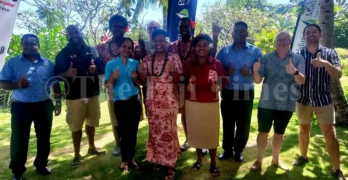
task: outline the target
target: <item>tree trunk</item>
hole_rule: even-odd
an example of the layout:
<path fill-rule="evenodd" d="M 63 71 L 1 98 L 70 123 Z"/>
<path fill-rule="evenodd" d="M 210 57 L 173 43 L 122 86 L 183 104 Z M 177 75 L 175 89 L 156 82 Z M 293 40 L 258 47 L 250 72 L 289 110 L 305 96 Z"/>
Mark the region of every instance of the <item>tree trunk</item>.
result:
<path fill-rule="evenodd" d="M 144 0 L 137 0 L 136 7 L 134 11 L 133 18 L 132 17 L 132 22 L 137 25 L 138 23 L 138 19 L 139 15 L 142 10 L 144 6 Z"/>
<path fill-rule="evenodd" d="M 320 0 L 320 11 L 319 22 L 322 29 L 323 36 L 322 36 L 321 40 L 321 44 L 329 48 L 334 48 L 333 44 L 334 38 L 334 0 Z M 331 96 L 332 96 L 336 114 L 335 113 L 336 118 L 336 122 L 340 124 L 348 124 L 348 107 L 344 94 L 341 84 L 339 80 L 332 80 Z"/>
<path fill-rule="evenodd" d="M 163 6 L 162 8 L 163 12 L 163 30 L 167 31 L 167 24 L 168 12 L 168 8 Z"/>

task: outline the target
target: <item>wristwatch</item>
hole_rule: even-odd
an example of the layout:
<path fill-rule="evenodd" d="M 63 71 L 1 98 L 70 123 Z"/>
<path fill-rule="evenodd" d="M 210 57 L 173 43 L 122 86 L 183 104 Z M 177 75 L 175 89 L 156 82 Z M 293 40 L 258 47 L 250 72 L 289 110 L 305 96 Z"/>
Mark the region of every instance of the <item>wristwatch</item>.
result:
<path fill-rule="evenodd" d="M 299 75 L 299 71 L 297 69 L 296 72 L 292 75 L 296 75 L 294 76 Z"/>

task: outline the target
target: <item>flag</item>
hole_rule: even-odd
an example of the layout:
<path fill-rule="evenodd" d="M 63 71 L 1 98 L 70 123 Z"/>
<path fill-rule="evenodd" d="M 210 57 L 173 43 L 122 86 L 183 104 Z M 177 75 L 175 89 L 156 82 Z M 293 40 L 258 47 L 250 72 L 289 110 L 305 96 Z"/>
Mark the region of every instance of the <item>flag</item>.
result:
<path fill-rule="evenodd" d="M 305 48 L 305 40 L 303 36 L 303 32 L 305 27 L 310 24 L 318 24 L 319 18 L 320 9 L 320 5 L 318 0 L 305 0 L 303 4 L 303 9 L 298 18 L 294 32 L 291 48 L 291 50 L 295 53 L 299 52 L 304 46 Z"/>
<path fill-rule="evenodd" d="M 1 35 L 0 42 L 0 70 L 1 70 L 4 64 L 5 58 L 8 50 L 9 44 L 14 27 L 20 2 L 20 0 L 0 0 L 0 15 L 1 19 L 0 24 L 0 37 Z"/>
<path fill-rule="evenodd" d="M 192 21 L 196 21 L 195 20 L 197 5 L 197 0 L 169 0 L 168 3 L 169 7 L 168 8 L 168 12 L 167 27 L 169 36 L 171 41 L 176 41 L 179 37 L 179 31 L 178 31 L 180 19 L 184 17 L 189 17 Z M 192 29 L 192 33 L 193 35 L 193 31 Z"/>

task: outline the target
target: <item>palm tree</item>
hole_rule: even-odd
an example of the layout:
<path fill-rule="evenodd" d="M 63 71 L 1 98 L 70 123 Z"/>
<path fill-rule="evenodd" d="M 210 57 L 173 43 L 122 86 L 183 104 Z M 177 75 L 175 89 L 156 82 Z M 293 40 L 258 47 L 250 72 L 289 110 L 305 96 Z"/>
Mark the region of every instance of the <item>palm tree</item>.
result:
<path fill-rule="evenodd" d="M 320 11 L 319 22 L 322 29 L 323 35 L 323 36 L 321 40 L 321 44 L 325 46 L 330 48 L 334 48 L 333 42 L 334 40 L 334 0 L 320 0 Z M 339 124 L 340 123 L 348 124 L 348 107 L 341 84 L 339 80 L 332 80 L 331 96 L 332 96 L 335 108 L 336 116 L 336 120 Z"/>

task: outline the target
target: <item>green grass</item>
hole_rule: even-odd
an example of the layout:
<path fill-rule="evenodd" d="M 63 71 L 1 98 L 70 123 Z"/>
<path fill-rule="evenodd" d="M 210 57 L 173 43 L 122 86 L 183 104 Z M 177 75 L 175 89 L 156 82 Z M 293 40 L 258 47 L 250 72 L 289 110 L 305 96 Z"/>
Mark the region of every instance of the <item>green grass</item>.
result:
<path fill-rule="evenodd" d="M 52 169 L 53 174 L 46 177 L 42 177 L 35 172 L 35 167 L 32 165 L 36 154 L 36 143 L 35 134 L 32 128 L 29 146 L 28 160 L 26 165 L 28 169 L 24 175 L 27 180 L 46 179 L 58 180 L 65 179 L 146 179 L 150 180 L 163 179 L 165 175 L 165 171 L 157 172 L 152 171 L 152 164 L 145 161 L 146 151 L 144 147 L 147 141 L 148 135 L 148 128 L 146 120 L 141 122 L 139 128 L 137 148 L 135 160 L 141 165 L 141 170 L 137 171 L 131 171 L 127 174 L 121 174 L 119 169 L 120 163 L 120 157 L 112 157 L 111 152 L 114 145 L 112 131 L 108 116 L 107 104 L 103 95 L 101 103 L 101 108 L 102 114 L 100 126 L 96 131 L 96 144 L 103 149 L 107 150 L 107 154 L 101 157 L 85 156 L 88 147 L 87 142 L 86 135 L 83 136 L 81 152 L 83 156 L 83 165 L 76 169 L 71 168 L 71 163 L 73 156 L 73 150 L 70 132 L 65 121 L 65 110 L 59 117 L 54 118 L 51 140 L 51 153 L 49 159 L 49 165 Z M 260 95 L 260 86 L 256 86 L 256 95 L 257 99 L 255 100 L 249 141 L 244 153 L 245 159 L 245 163 L 237 163 L 232 160 L 218 161 L 221 173 L 220 179 L 293 179 L 297 180 L 304 179 L 331 179 L 330 171 L 331 167 L 330 160 L 325 150 L 324 139 L 315 120 L 311 133 L 311 142 L 309 148 L 309 153 L 310 163 L 304 167 L 291 168 L 290 172 L 288 173 L 270 166 L 271 162 L 271 153 L 270 140 L 265 155 L 263 169 L 260 173 L 250 172 L 249 168 L 256 157 L 257 113 L 257 102 Z M 11 129 L 10 128 L 10 114 L 8 109 L 1 109 L 0 114 L 0 179 L 11 179 L 11 172 L 8 166 L 10 159 L 9 149 Z M 195 160 L 195 153 L 193 147 L 189 151 L 185 152 L 179 157 L 176 168 L 177 179 L 192 180 L 210 179 L 209 168 L 209 156 L 204 156 L 203 166 L 200 171 L 192 170 L 190 167 Z M 281 154 L 281 159 L 290 166 L 291 162 L 299 155 L 298 136 L 298 125 L 295 113 L 288 126 L 285 136 L 285 142 Z M 348 176 L 348 128 L 337 127 L 337 135 L 339 139 L 341 156 L 341 167 L 347 178 Z M 184 136 L 180 121 L 178 121 L 180 142 L 184 142 Z M 342 80 L 346 94 L 348 93 L 348 77 L 343 77 Z M 222 151 L 221 145 L 218 149 L 218 153 Z M 220 137 L 220 143 L 222 140 L 222 133 Z"/>
<path fill-rule="evenodd" d="M 348 59 L 348 49 L 338 48 L 334 49 L 336 50 L 341 60 L 344 59 Z"/>

